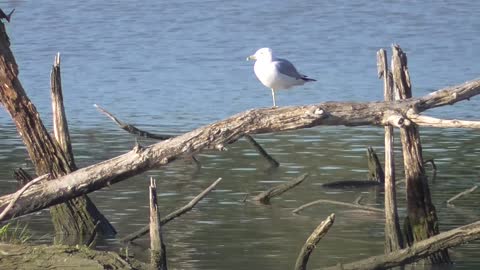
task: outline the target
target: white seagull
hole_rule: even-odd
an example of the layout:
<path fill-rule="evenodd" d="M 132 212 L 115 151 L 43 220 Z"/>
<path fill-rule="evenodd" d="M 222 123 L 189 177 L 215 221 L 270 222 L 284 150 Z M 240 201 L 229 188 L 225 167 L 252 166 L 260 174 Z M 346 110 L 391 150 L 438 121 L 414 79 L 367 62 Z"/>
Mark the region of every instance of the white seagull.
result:
<path fill-rule="evenodd" d="M 306 84 L 304 83 L 317 80 L 309 78 L 305 75 L 300 74 L 292 63 L 287 60 L 274 57 L 271 48 L 261 48 L 254 53 L 256 54 L 247 57 L 247 60 L 255 60 L 254 69 L 255 74 L 262 84 L 271 89 L 273 101 L 273 107 L 277 107 L 275 100 L 275 91 L 277 90 L 288 89 L 294 86 Z"/>

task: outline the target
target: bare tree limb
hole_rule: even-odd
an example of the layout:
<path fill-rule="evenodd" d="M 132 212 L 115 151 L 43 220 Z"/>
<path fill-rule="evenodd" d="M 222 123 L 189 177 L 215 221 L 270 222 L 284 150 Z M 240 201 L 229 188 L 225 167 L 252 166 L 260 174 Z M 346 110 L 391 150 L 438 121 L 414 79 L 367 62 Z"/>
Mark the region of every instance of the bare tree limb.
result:
<path fill-rule="evenodd" d="M 480 121 L 471 121 L 452 119 L 453 120 L 441 119 L 409 112 L 407 115 L 409 119 L 410 119 L 414 122 L 419 126 L 437 127 L 446 128 L 463 128 L 480 129 Z"/>
<path fill-rule="evenodd" d="M 280 165 L 278 161 L 275 160 L 272 156 L 268 154 L 262 146 L 251 136 L 247 134 L 245 134 L 244 137 L 257 151 L 257 152 L 269 162 L 271 167 L 277 167 Z"/>
<path fill-rule="evenodd" d="M 157 197 L 156 180 L 152 177 L 150 180 L 149 192 L 150 214 L 150 221 L 149 225 L 150 233 L 151 265 L 151 269 L 167 270 L 166 249 L 163 240 L 162 231 L 162 227 L 159 221 L 160 215 L 160 211 L 158 210 Z"/>
<path fill-rule="evenodd" d="M 479 187 L 476 185 L 471 188 L 464 191 L 454 196 L 448 200 L 447 201 L 447 206 L 455 206 L 451 203 L 455 200 L 472 192 L 476 190 Z"/>
<path fill-rule="evenodd" d="M 480 238 L 480 221 L 444 232 L 421 241 L 416 242 L 412 246 L 383 255 L 379 255 L 342 265 L 325 268 L 325 269 L 330 270 L 342 269 L 345 270 L 362 270 L 387 269 L 415 262 L 434 254 L 442 250 L 460 245 Z"/>
<path fill-rule="evenodd" d="M 141 130 L 134 126 L 124 122 L 119 119 L 109 112 L 103 108 L 96 104 L 93 105 L 101 112 L 106 115 L 113 121 L 122 129 L 134 135 L 146 138 L 148 138 L 160 140 L 166 140 L 175 137 L 175 135 L 170 135 L 156 134 Z"/>
<path fill-rule="evenodd" d="M 254 201 L 258 201 L 264 204 L 268 204 L 269 203 L 271 198 L 278 196 L 295 187 L 301 183 L 308 177 L 308 172 L 297 177 L 290 181 L 273 187 L 268 190 L 263 192 L 256 196 L 252 198 Z"/>
<path fill-rule="evenodd" d="M 184 206 L 172 212 L 160 220 L 160 225 L 162 226 L 183 214 L 189 211 L 211 191 L 215 188 L 218 183 L 223 179 L 219 178 L 194 198 L 188 203 Z M 148 233 L 149 231 L 149 225 L 146 225 L 141 229 L 122 238 L 120 241 L 125 242 L 130 242 Z"/>
<path fill-rule="evenodd" d="M 302 248 L 298 256 L 296 261 L 295 270 L 307 270 L 307 265 L 310 255 L 313 251 L 318 243 L 327 233 L 333 224 L 334 223 L 335 215 L 332 213 L 328 218 L 321 222 L 308 238 Z"/>
<path fill-rule="evenodd" d="M 374 212 L 379 212 L 383 213 L 384 211 L 383 209 L 375 208 L 353 203 L 340 202 L 340 201 L 327 200 L 321 199 L 322 200 L 317 200 L 303 205 L 293 210 L 292 209 L 292 213 L 297 214 L 304 209 L 312 206 L 318 204 L 326 203 L 327 204 L 332 204 L 350 207 Z"/>

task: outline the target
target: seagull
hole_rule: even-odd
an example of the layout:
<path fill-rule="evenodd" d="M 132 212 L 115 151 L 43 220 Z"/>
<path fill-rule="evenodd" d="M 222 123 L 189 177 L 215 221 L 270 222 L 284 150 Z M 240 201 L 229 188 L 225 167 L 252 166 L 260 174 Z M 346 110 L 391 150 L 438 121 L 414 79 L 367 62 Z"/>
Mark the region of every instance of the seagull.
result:
<path fill-rule="evenodd" d="M 292 63 L 287 60 L 274 57 L 271 48 L 261 48 L 254 53 L 256 54 L 247 57 L 247 60 L 255 60 L 254 71 L 260 82 L 265 86 L 271 89 L 273 101 L 273 107 L 276 108 L 275 93 L 276 90 L 288 89 L 294 86 L 301 85 L 311 81 L 317 81 L 314 79 L 309 78 L 305 75 L 300 74 Z"/>

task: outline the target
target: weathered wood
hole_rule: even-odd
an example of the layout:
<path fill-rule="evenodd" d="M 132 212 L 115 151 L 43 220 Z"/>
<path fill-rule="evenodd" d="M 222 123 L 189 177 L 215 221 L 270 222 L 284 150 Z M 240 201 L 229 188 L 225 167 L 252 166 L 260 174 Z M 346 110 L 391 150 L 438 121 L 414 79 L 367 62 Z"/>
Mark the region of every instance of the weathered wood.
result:
<path fill-rule="evenodd" d="M 253 197 L 252 200 L 257 201 L 264 204 L 269 204 L 270 200 L 274 197 L 278 196 L 295 187 L 302 183 L 308 176 L 308 173 L 305 173 L 287 182 L 273 187 Z"/>
<path fill-rule="evenodd" d="M 381 165 L 379 161 L 379 159 L 373 148 L 371 146 L 367 148 L 367 162 L 369 171 L 368 176 L 368 180 L 377 182 L 382 183 L 384 183 L 385 176 Z"/>
<path fill-rule="evenodd" d="M 132 258 L 126 258 L 114 252 L 106 251 L 96 251 L 83 246 L 47 245 L 17 245 L 4 243 L 0 243 L 0 262 L 2 270 L 25 269 L 43 269 L 56 270 L 75 269 L 79 270 L 88 269 L 98 269 L 147 270 L 147 265 Z"/>
<path fill-rule="evenodd" d="M 271 167 L 277 167 L 280 165 L 278 161 L 275 160 L 272 156 L 268 154 L 264 148 L 251 136 L 247 134 L 245 134 L 244 137 L 247 141 L 248 142 L 256 149 L 258 153 L 268 161 Z"/>
<path fill-rule="evenodd" d="M 328 218 L 321 222 L 308 238 L 302 248 L 298 256 L 296 261 L 295 270 L 306 270 L 308 261 L 311 254 L 320 240 L 325 236 L 333 224 L 334 223 L 335 215 L 332 213 Z"/>
<path fill-rule="evenodd" d="M 480 239 L 480 221 L 444 232 L 429 238 L 415 243 L 409 247 L 389 253 L 388 254 L 375 256 L 349 263 L 326 268 L 328 270 L 336 270 L 340 269 L 347 270 L 364 270 L 387 269 L 415 262 L 446 249 L 464 244 L 474 240 Z"/>
<path fill-rule="evenodd" d="M 448 200 L 447 200 L 446 204 L 451 207 L 453 206 L 455 206 L 451 203 L 455 200 L 472 192 L 476 190 L 478 187 L 479 186 L 475 185 L 473 187 L 464 191 L 459 193 Z"/>
<path fill-rule="evenodd" d="M 337 205 L 350 207 L 374 212 L 379 212 L 383 213 L 384 211 L 383 209 L 365 206 L 357 203 L 349 203 L 337 201 L 321 199 L 303 205 L 293 210 L 292 209 L 292 213 L 297 214 L 301 211 L 302 211 L 306 208 L 319 204 L 333 204 Z"/>
<path fill-rule="evenodd" d="M 38 112 L 35 107 L 26 94 L 18 78 L 18 67 L 10 47 L 10 42 L 6 32 L 5 25 L 0 21 L 0 101 L 11 116 L 24 143 L 26 145 L 27 151 L 35 167 L 37 175 L 49 174 L 54 178 L 72 172 L 66 157 L 62 150 L 54 139 L 48 133 L 41 120 Z M 73 235 L 91 231 L 96 221 L 101 219 L 101 217 L 96 216 L 99 212 L 87 197 L 83 195 L 71 201 L 67 201 L 65 205 L 53 208 L 52 219 L 56 229 L 63 234 L 71 234 Z M 8 215 L 15 214 L 10 211 Z M 65 199 L 57 202 L 65 202 Z"/>
<path fill-rule="evenodd" d="M 74 162 L 74 158 L 68 126 L 67 119 L 64 106 L 61 80 L 60 61 L 60 53 L 56 54 L 54 62 L 51 73 L 51 91 L 52 107 L 53 123 L 54 137 L 65 155 L 67 162 L 69 166 L 73 170 L 77 170 L 76 166 Z"/>
<path fill-rule="evenodd" d="M 389 125 L 384 127 L 385 131 L 385 137 L 384 141 L 385 145 L 385 195 L 384 199 L 385 203 L 385 252 L 388 253 L 403 248 L 403 240 L 400 227 L 397 209 L 396 200 L 395 167 L 394 156 L 394 144 L 393 127 Z M 384 90 L 384 101 L 389 102 L 394 100 L 393 81 L 392 75 L 388 68 L 386 51 L 382 49 L 377 52 L 377 65 L 379 78 L 383 78 Z"/>
<path fill-rule="evenodd" d="M 150 229 L 150 239 L 151 259 L 150 263 L 151 265 L 151 269 L 167 270 L 166 252 L 166 248 L 163 241 L 162 233 L 162 229 L 161 225 L 159 221 L 160 217 L 160 211 L 158 210 L 157 197 L 156 180 L 152 177 L 150 180 L 149 194 L 150 214 L 150 221 L 149 225 Z"/>
<path fill-rule="evenodd" d="M 27 191 L 19 200 L 10 213 L 17 216 L 27 214 L 118 182 L 153 168 L 165 165 L 184 155 L 190 155 L 205 149 L 218 149 L 241 138 L 245 134 L 254 134 L 267 133 L 306 128 L 322 125 L 346 125 L 350 126 L 367 125 L 384 125 L 391 124 L 397 126 L 405 125 L 408 119 L 403 117 L 410 108 L 416 108 L 418 112 L 443 105 L 450 104 L 467 99 L 480 93 L 480 80 L 467 82 L 458 86 L 432 93 L 424 97 L 397 102 L 371 102 L 363 103 L 341 102 L 331 102 L 312 105 L 254 109 L 233 116 L 229 118 L 197 129 L 179 136 L 143 148 L 139 147 L 127 153 L 85 168 L 80 169 L 67 176 L 61 177 L 49 183 L 36 185 Z M 10 194 L 0 197 L 0 211 L 11 200 L 14 195 Z M 7 214 L 6 219 L 12 216 Z"/>
<path fill-rule="evenodd" d="M 189 211 L 211 191 L 215 188 L 218 183 L 223 179 L 219 177 L 217 180 L 195 197 L 188 203 L 182 207 L 170 213 L 166 216 L 160 220 L 160 225 L 163 226 L 174 219 Z M 148 224 L 141 229 L 122 238 L 120 241 L 125 242 L 129 242 L 134 240 L 148 233 L 150 228 Z"/>
<path fill-rule="evenodd" d="M 405 223 L 406 231 L 405 230 L 408 246 L 414 243 L 433 236 L 439 234 L 438 221 L 435 208 L 432 202 L 427 178 L 423 164 L 422 150 L 419 132 L 417 126 L 415 124 L 400 128 L 406 182 L 407 204 L 407 218 Z M 412 92 L 410 78 L 407 65 L 407 58 L 405 54 L 398 45 L 392 45 L 392 71 L 395 88 L 395 95 L 397 99 L 407 99 L 412 98 Z M 428 257 L 432 263 L 448 263 L 450 261 L 447 249 Z"/>

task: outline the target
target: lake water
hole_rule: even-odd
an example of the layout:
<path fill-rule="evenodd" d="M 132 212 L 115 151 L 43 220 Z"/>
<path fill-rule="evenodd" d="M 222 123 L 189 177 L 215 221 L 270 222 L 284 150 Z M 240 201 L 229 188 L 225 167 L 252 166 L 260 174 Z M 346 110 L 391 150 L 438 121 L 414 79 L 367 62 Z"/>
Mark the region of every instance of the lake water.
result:
<path fill-rule="evenodd" d="M 52 1 L 0 1 L 3 10 L 16 9 L 12 22 L 7 26 L 23 86 L 41 114 L 46 126 L 51 127 L 49 75 L 54 55 L 61 51 L 64 96 L 77 164 L 85 166 L 125 153 L 133 147 L 135 140 L 94 108 L 92 104 L 99 104 L 122 119 L 148 131 L 167 134 L 179 134 L 248 109 L 271 106 L 271 93 L 259 83 L 253 73 L 253 63 L 244 61 L 260 47 L 271 47 L 278 55 L 289 59 L 304 73 L 319 81 L 276 94 L 279 106 L 319 103 L 326 101 L 371 101 L 383 99 L 383 85 L 376 75 L 376 51 L 399 43 L 408 55 L 414 95 L 419 96 L 443 87 L 478 78 L 480 69 L 479 2 L 471 1 L 272 1 Z M 292 269 L 301 246 L 316 226 L 331 213 L 337 214 L 335 224 L 311 256 L 308 269 L 316 269 L 383 253 L 383 216 L 329 205 L 313 207 L 296 216 L 291 214 L 292 209 L 316 199 L 328 199 L 351 202 L 360 195 L 364 196 L 363 203 L 382 208 L 383 194 L 371 189 L 353 190 L 327 190 L 320 187 L 325 181 L 366 179 L 365 147 L 372 146 L 383 156 L 383 127 L 320 127 L 312 129 L 256 136 L 258 140 L 282 165 L 270 171 L 266 163 L 244 140 L 230 146 L 227 152 L 204 151 L 198 157 L 203 166 L 199 171 L 189 162 L 179 161 L 93 193 L 91 197 L 116 228 L 120 237 L 138 229 L 148 222 L 148 177 L 153 176 L 158 179 L 160 211 L 165 214 L 184 204 L 219 177 L 224 177 L 217 189 L 200 203 L 197 208 L 166 226 L 165 233 L 170 269 Z M 458 201 L 455 208 L 446 208 L 445 200 L 479 182 L 480 133 L 475 130 L 421 128 L 424 158 L 434 158 L 438 168 L 438 177 L 431 185 L 433 200 L 437 208 L 442 231 L 478 220 L 480 195 L 477 191 Z M 17 189 L 11 173 L 15 167 L 33 168 L 8 114 L 0 109 L 0 191 L 5 194 Z M 310 173 L 309 179 L 297 188 L 273 200 L 270 207 L 241 202 L 247 194 L 254 194 L 306 172 Z M 479 98 L 431 111 L 428 115 L 478 120 Z M 452 250 L 456 269 L 480 269 L 480 242 L 476 242 Z M 36 242 L 51 242 L 52 227 L 47 210 L 23 220 L 29 223 Z M 147 260 L 148 239 L 142 239 L 129 249 L 138 257 Z M 99 242 L 98 248 L 118 251 L 123 246 L 114 239 L 106 239 Z M 401 219 L 405 216 L 404 188 L 400 187 L 398 195 Z M 155 141 L 140 139 L 141 144 L 151 144 Z M 401 179 L 402 167 L 399 163 L 396 170 Z M 397 163 L 401 160 L 397 144 Z"/>

